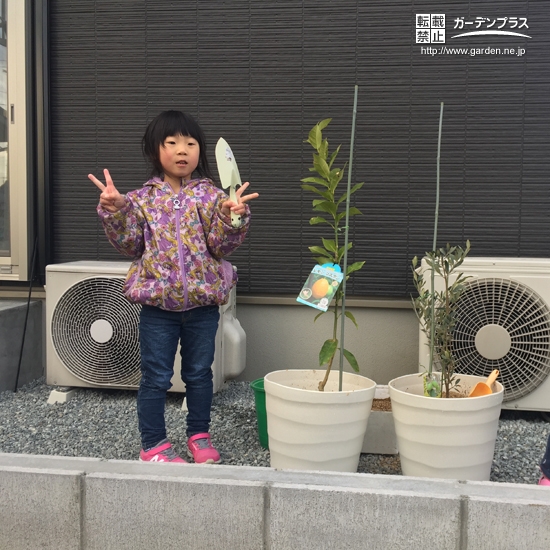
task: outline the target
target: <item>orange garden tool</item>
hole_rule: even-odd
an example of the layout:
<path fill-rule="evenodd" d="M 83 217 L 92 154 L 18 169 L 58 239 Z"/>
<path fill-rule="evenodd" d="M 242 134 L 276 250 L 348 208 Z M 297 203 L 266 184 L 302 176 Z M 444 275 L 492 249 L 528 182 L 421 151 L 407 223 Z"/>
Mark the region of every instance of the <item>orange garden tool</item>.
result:
<path fill-rule="evenodd" d="M 469 397 L 476 397 L 481 396 L 488 395 L 493 393 L 491 387 L 499 375 L 499 371 L 495 369 L 490 374 L 485 382 L 479 382 L 474 386 L 469 395 Z"/>

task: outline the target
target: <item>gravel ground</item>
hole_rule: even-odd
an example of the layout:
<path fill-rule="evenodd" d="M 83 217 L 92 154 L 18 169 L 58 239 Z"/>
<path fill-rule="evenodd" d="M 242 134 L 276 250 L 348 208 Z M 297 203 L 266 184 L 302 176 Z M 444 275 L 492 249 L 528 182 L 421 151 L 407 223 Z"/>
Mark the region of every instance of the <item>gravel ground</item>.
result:
<path fill-rule="evenodd" d="M 121 390 L 78 389 L 75 397 L 67 403 L 48 405 L 47 400 L 52 388 L 41 378 L 15 392 L 0 392 L 0 452 L 69 456 L 94 457 L 107 459 L 136 460 L 140 449 L 136 412 L 136 392 Z M 248 382 L 231 381 L 214 396 L 211 430 L 212 437 L 224 464 L 269 467 L 269 452 L 259 445 L 253 394 Z M 539 476 L 538 465 L 545 451 L 550 426 L 539 413 L 502 411 L 491 475 L 491 481 L 535 484 Z M 181 409 L 182 395 L 169 393 L 167 401 L 166 416 L 169 435 L 174 447 L 183 457 L 186 453 L 185 416 Z M 364 473 L 401 475 L 399 456 L 362 454 L 357 472 Z"/>

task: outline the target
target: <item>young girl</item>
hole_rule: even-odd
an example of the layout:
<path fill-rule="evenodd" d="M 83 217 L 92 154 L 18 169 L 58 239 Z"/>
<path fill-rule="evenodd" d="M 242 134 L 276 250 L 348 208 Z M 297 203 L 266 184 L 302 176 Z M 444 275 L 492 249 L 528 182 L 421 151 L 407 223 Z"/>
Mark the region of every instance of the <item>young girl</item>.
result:
<path fill-rule="evenodd" d="M 542 474 L 539 480 L 538 485 L 546 486 L 550 486 L 550 435 L 548 438 L 546 451 L 544 456 L 541 462 L 540 467 Z"/>
<path fill-rule="evenodd" d="M 122 195 L 117 191 L 108 170 L 104 169 L 105 185 L 90 173 L 89 178 L 101 191 L 98 212 L 109 240 L 116 249 L 133 260 L 124 285 L 125 296 L 131 301 L 142 305 L 139 326 L 142 376 L 137 398 L 138 420 L 142 446 L 140 461 L 186 462 L 176 454 L 167 438 L 164 414 L 166 395 L 170 387 L 178 341 L 181 346 L 181 376 L 186 385 L 188 454 L 198 463 L 220 463 L 220 455 L 212 445 L 209 433 L 210 415 L 213 393 L 212 363 L 219 316 L 219 306 L 227 303 L 230 290 L 236 283 L 236 273 L 224 259 L 242 243 L 248 230 L 250 215 L 246 202 L 257 197 L 257 193 L 242 196 L 248 182 L 238 188 L 236 204 L 214 185 L 207 160 L 205 139 L 202 130 L 192 117 L 179 111 L 164 111 L 149 124 L 142 141 L 143 154 L 152 164 L 151 179 L 140 189 Z M 235 229 L 231 223 L 231 211 L 241 216 L 241 226 Z"/>

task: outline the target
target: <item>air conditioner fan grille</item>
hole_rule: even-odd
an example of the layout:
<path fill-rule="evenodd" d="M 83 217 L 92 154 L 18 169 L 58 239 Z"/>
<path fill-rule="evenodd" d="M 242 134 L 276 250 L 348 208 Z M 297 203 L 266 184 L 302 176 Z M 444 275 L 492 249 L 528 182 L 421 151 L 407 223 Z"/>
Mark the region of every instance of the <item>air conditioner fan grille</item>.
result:
<path fill-rule="evenodd" d="M 123 279 L 119 278 L 99 276 L 82 280 L 66 290 L 54 308 L 51 324 L 52 343 L 61 361 L 70 372 L 83 381 L 95 385 L 110 385 L 135 386 L 139 384 L 140 374 L 140 358 L 138 329 L 140 306 L 128 302 L 122 293 Z"/>
<path fill-rule="evenodd" d="M 494 368 L 500 371 L 499 380 L 505 388 L 504 401 L 511 401 L 529 394 L 545 380 L 550 372 L 550 311 L 544 300 L 534 291 L 525 285 L 511 280 L 498 278 L 486 278 L 466 281 L 464 290 L 457 304 L 456 321 L 453 331 L 453 349 L 457 362 L 457 373 L 487 376 Z M 496 347 L 496 351 L 487 353 L 481 337 L 485 333 L 489 339 L 488 345 Z"/>

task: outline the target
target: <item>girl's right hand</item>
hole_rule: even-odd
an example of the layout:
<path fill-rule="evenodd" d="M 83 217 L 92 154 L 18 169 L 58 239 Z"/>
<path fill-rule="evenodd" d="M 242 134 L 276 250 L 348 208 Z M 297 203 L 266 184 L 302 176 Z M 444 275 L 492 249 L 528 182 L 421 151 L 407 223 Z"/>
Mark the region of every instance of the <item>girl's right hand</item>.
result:
<path fill-rule="evenodd" d="M 110 213 L 115 213 L 124 207 L 126 203 L 123 195 L 121 195 L 115 187 L 109 172 L 108 169 L 104 169 L 106 185 L 105 185 L 92 174 L 88 174 L 88 178 L 101 190 L 100 201 L 101 206 Z"/>

